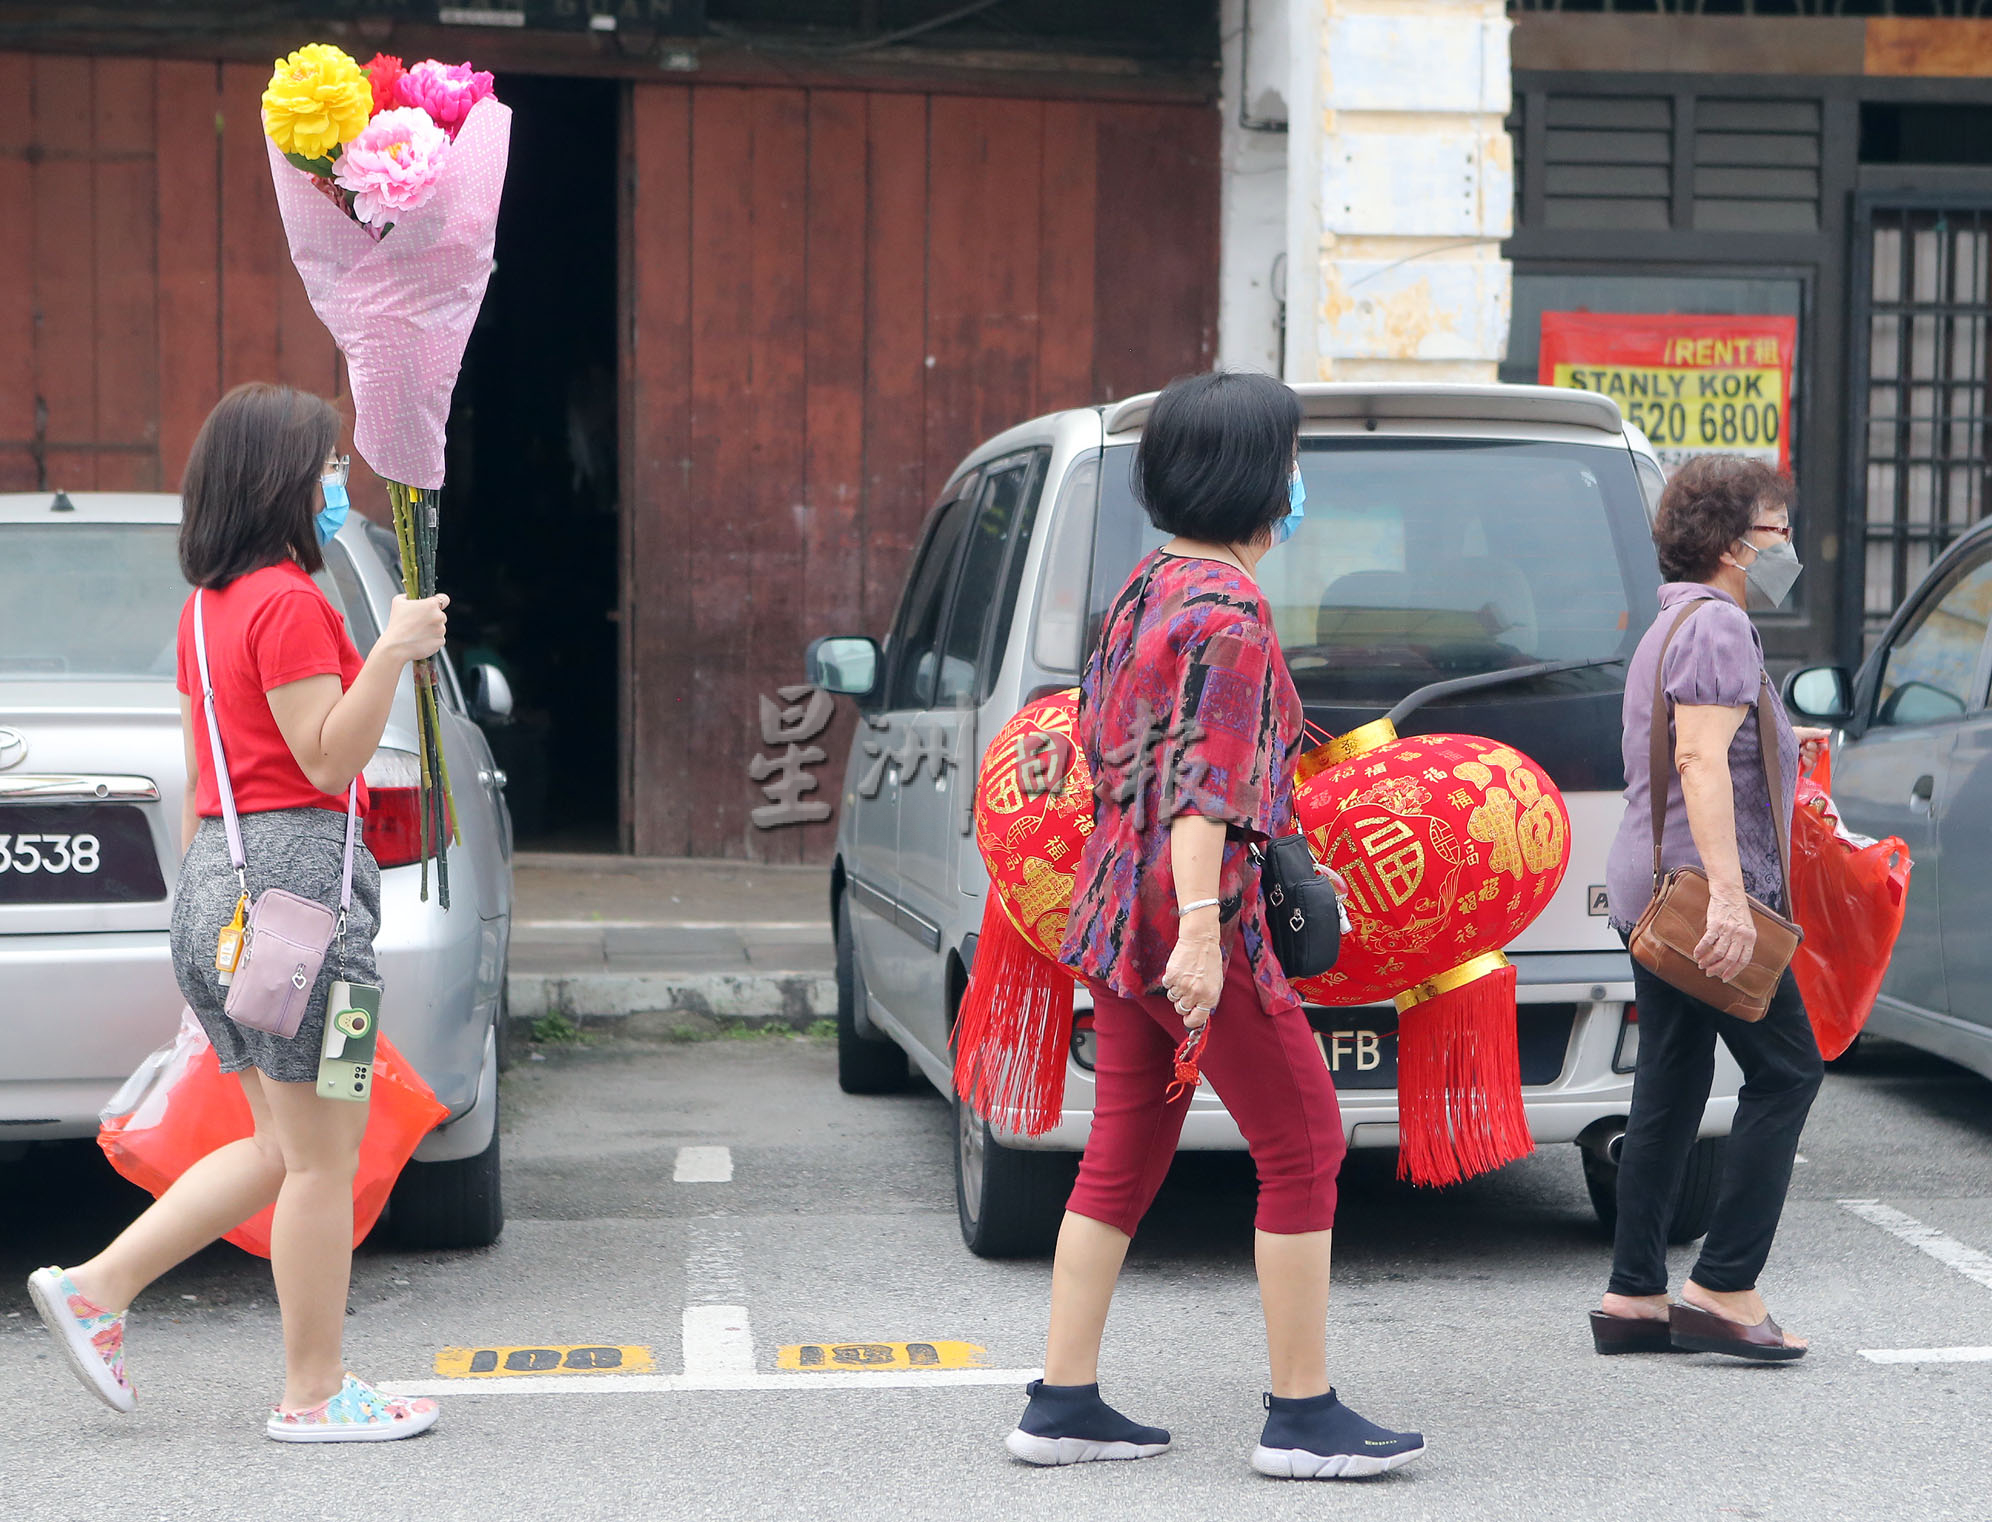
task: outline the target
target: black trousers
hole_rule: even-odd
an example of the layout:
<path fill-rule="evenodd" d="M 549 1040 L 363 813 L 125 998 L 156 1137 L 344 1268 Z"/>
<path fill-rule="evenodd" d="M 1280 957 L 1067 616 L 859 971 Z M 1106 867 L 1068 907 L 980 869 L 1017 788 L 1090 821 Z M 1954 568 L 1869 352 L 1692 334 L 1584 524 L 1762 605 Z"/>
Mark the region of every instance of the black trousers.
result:
<path fill-rule="evenodd" d="M 1635 962 L 1633 972 L 1640 1036 L 1630 1114 L 1621 1152 L 1614 1258 L 1609 1292 L 1629 1296 L 1657 1295 L 1667 1290 L 1666 1231 L 1712 1084 L 1717 1036 L 1729 1047 L 1744 1075 L 1714 1216 L 1691 1278 L 1713 1292 L 1739 1292 L 1754 1288 L 1769 1254 L 1785 1200 L 1800 1134 L 1823 1077 L 1822 1059 L 1794 977 L 1787 970 L 1762 1021 L 1744 1022 L 1671 987 Z"/>

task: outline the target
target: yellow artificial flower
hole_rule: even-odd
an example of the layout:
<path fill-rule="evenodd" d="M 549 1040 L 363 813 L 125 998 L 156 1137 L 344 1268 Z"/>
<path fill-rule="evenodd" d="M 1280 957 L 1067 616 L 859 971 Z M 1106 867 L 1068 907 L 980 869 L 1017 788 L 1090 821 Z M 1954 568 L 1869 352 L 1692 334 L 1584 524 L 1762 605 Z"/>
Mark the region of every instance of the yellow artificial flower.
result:
<path fill-rule="evenodd" d="M 281 151 L 313 159 L 328 158 L 367 126 L 372 110 L 371 84 L 354 59 L 335 46 L 314 42 L 275 62 L 272 79 L 262 98 L 264 129 Z"/>

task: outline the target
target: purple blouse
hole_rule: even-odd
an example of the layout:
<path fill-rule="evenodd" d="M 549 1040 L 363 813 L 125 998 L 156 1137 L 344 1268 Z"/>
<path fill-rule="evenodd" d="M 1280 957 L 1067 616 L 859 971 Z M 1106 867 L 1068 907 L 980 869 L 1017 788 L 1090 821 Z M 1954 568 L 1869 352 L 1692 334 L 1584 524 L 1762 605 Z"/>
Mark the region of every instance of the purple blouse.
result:
<path fill-rule="evenodd" d="M 1623 707 L 1623 743 L 1626 810 L 1608 858 L 1606 873 L 1611 925 L 1628 933 L 1650 900 L 1653 891 L 1650 771 L 1650 734 L 1655 668 L 1661 646 L 1683 603 L 1704 598 L 1715 604 L 1689 617 L 1667 650 L 1664 691 L 1674 704 L 1754 708 L 1759 698 L 1763 658 L 1762 641 L 1746 613 L 1725 592 L 1700 583 L 1667 583 L 1659 589 L 1660 616 L 1642 638 L 1629 664 Z M 1779 851 L 1754 711 L 1738 730 L 1728 752 L 1739 854 L 1746 893 L 1767 906 L 1785 913 Z M 1703 864 L 1691 836 L 1678 772 L 1670 771 L 1662 846 L 1662 870 Z M 1783 815 L 1788 830 L 1798 773 L 1798 743 L 1775 688 L 1771 694 L 1784 783 Z"/>

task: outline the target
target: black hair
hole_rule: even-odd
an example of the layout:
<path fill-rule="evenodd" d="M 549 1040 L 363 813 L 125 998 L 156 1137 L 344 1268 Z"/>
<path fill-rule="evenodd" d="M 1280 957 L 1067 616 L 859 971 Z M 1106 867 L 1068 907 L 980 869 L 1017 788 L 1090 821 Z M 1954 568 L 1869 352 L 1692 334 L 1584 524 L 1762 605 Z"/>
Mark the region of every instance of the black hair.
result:
<path fill-rule="evenodd" d="M 1761 511 L 1789 510 L 1793 500 L 1792 480 L 1764 462 L 1744 457 L 1710 454 L 1691 457 L 1671 474 L 1655 514 L 1653 537 L 1662 573 L 1670 581 L 1705 582 L 1715 575 L 1724 552 L 1746 536 Z"/>
<path fill-rule="evenodd" d="M 1266 374 L 1242 371 L 1222 371 L 1176 378 L 1156 398 L 1142 432 L 1134 469 L 1135 492 L 1153 525 L 1164 532 L 1216 544 L 1248 543 L 1289 512 L 1289 487 L 1301 421 L 1299 402 L 1288 385 Z"/>
<path fill-rule="evenodd" d="M 207 416 L 192 446 L 183 479 L 179 556 L 184 579 L 198 587 L 218 590 L 246 573 L 293 558 L 310 574 L 322 569 L 323 559 L 312 521 L 319 506 L 318 484 L 328 458 L 339 440 L 340 417 L 331 404 L 319 396 L 268 383 L 247 383 L 230 390 Z"/>

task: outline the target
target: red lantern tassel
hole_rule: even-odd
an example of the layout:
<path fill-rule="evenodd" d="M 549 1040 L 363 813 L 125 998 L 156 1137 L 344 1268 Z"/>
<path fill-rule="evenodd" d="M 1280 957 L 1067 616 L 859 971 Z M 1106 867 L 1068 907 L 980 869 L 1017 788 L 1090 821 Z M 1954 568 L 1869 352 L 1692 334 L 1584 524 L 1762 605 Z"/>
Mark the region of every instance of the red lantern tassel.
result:
<path fill-rule="evenodd" d="M 1012 923 L 992 883 L 981 924 L 972 969 L 955 1028 L 955 1089 L 981 1117 L 1001 1117 L 1025 1135 L 1037 1136 L 1054 1127 L 1060 1118 L 1073 1019 L 1074 987 L 1072 976 L 1044 955 Z"/>
<path fill-rule="evenodd" d="M 1397 997 L 1400 1019 L 1399 1046 L 1400 1176 L 1427 1187 L 1457 1183 L 1529 1154 L 1534 1149 L 1522 1101 L 1517 1034 L 1516 971 L 1503 955 L 1493 952 L 1420 984 Z"/>

